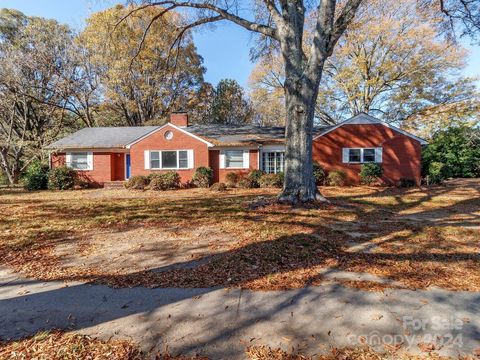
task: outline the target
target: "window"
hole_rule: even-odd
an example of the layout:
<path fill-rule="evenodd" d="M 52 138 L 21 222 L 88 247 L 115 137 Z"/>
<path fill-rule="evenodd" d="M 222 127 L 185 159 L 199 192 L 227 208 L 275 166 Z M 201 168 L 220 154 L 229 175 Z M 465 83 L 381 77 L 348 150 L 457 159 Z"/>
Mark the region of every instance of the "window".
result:
<path fill-rule="evenodd" d="M 226 151 L 225 152 L 225 167 L 228 168 L 243 168 L 244 166 L 243 150 L 228 150 Z"/>
<path fill-rule="evenodd" d="M 189 168 L 189 159 L 188 150 L 176 150 L 172 151 L 149 151 L 149 160 L 150 169 L 185 169 Z"/>
<path fill-rule="evenodd" d="M 92 154 L 88 152 L 73 152 L 71 153 L 67 153 L 66 158 L 67 166 L 75 170 L 92 170 L 92 164 L 93 166 L 92 158 Z"/>
<path fill-rule="evenodd" d="M 375 162 L 379 163 L 382 162 L 382 148 L 343 148 L 343 163 L 362 163 Z"/>
<path fill-rule="evenodd" d="M 162 168 L 167 169 L 165 168 L 172 169 L 177 168 L 177 151 L 162 151 L 161 154 L 161 160 Z"/>
<path fill-rule="evenodd" d="M 363 162 L 375 162 L 375 149 L 363 149 Z"/>
<path fill-rule="evenodd" d="M 268 173 L 276 173 L 284 171 L 284 163 L 285 155 L 284 151 L 266 151 L 262 153 L 262 159 L 261 157 L 262 165 L 262 170 Z"/>
<path fill-rule="evenodd" d="M 349 149 L 349 162 L 361 162 L 361 149 Z"/>

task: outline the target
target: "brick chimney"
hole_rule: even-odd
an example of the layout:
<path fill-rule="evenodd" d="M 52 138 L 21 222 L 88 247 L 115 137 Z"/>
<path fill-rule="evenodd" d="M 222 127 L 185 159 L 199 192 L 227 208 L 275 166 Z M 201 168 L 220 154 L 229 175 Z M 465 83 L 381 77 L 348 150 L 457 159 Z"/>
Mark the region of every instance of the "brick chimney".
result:
<path fill-rule="evenodd" d="M 188 113 L 184 111 L 175 111 L 177 112 L 172 112 L 170 116 L 170 123 L 176 126 L 181 127 L 187 127 L 188 125 Z"/>

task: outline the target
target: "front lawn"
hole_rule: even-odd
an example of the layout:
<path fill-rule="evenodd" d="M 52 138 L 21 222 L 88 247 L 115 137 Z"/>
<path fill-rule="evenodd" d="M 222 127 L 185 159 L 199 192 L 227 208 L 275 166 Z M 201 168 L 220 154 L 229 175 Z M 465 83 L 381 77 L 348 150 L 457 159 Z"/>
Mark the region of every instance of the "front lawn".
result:
<path fill-rule="evenodd" d="M 91 190 L 56 192 L 26 192 L 19 190 L 0 189 L 0 262 L 30 277 L 45 280 L 80 280 L 107 284 L 119 287 L 145 286 L 154 287 L 190 287 L 235 286 L 258 290 L 295 288 L 329 282 L 334 282 L 369 290 L 380 290 L 386 287 L 415 288 L 440 287 L 453 290 L 480 291 L 480 285 L 480 197 L 480 180 L 454 182 L 427 190 L 359 187 L 349 188 L 321 188 L 322 193 L 330 199 L 332 204 L 314 208 L 302 209 L 272 203 L 277 190 L 254 189 L 246 190 L 237 189 L 222 193 L 201 189 L 195 189 L 161 192 L 139 192 L 124 190 Z"/>

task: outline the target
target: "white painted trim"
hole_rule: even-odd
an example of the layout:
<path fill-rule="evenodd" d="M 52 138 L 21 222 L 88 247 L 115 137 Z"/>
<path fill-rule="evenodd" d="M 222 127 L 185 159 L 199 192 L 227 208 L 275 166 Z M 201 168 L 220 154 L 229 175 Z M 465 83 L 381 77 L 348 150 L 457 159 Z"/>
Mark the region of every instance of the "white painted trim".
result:
<path fill-rule="evenodd" d="M 372 120 L 371 122 L 359 123 L 354 123 L 357 117 L 362 115 L 362 113 L 351 118 L 339 123 L 335 126 L 321 133 L 313 138 L 313 141 L 335 130 L 344 125 L 348 125 L 349 124 L 361 126 L 361 125 L 378 124 L 385 126 L 389 128 L 413 139 L 417 141 L 422 145 L 428 145 L 427 141 L 414 135 L 407 132 L 385 122 L 381 120 L 366 114 L 363 114 L 369 116 Z"/>
<path fill-rule="evenodd" d="M 381 147 L 369 147 L 361 148 L 357 147 L 354 147 L 350 148 L 342 148 L 342 161 L 343 163 L 352 164 L 356 164 L 377 163 L 382 163 L 383 158 L 382 154 L 383 152 L 383 148 Z M 366 150 L 367 149 L 373 149 L 375 153 L 375 161 L 371 162 L 372 161 L 366 162 L 364 160 L 364 150 Z M 349 161 L 349 151 L 352 150 L 360 150 L 360 161 L 356 161 L 354 162 Z M 379 157 L 380 161 L 376 161 Z"/>
<path fill-rule="evenodd" d="M 132 145 L 133 145 L 139 142 L 157 132 L 163 129 L 168 126 L 169 126 L 179 131 L 196 139 L 204 143 L 209 147 L 213 147 L 214 145 L 207 141 L 177 126 L 170 123 L 166 123 L 158 128 L 153 130 L 147 134 L 134 141 L 130 143 L 125 146 L 127 149 L 130 149 Z"/>
<path fill-rule="evenodd" d="M 250 150 L 248 149 L 244 149 L 243 152 L 243 168 L 245 169 L 249 169 L 250 167 Z"/>
<path fill-rule="evenodd" d="M 150 151 L 148 150 L 144 150 L 144 169 L 149 170 L 150 168 Z"/>

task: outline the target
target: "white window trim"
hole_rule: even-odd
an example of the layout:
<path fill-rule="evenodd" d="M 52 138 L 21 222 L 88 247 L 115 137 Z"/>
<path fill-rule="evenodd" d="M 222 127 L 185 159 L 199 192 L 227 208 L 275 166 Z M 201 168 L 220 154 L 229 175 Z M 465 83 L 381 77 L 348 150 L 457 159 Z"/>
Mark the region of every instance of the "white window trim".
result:
<path fill-rule="evenodd" d="M 93 164 L 94 166 L 93 156 L 93 152 L 89 151 L 69 151 L 71 152 L 66 152 L 66 159 L 65 157 L 66 162 L 66 166 L 76 171 L 91 171 L 94 169 Z M 72 167 L 72 162 L 71 158 L 73 153 L 77 154 L 81 153 L 82 154 L 87 154 L 87 162 L 88 168 L 84 169 L 76 169 Z"/>
<path fill-rule="evenodd" d="M 172 170 L 188 170 L 194 168 L 194 154 L 193 150 L 189 149 L 180 149 L 178 150 L 145 150 L 144 155 L 145 169 L 156 170 L 167 170 L 165 171 Z M 177 152 L 177 166 L 174 168 L 162 168 L 162 152 Z M 187 167 L 179 167 L 179 151 L 187 151 L 187 163 L 188 161 Z M 151 152 L 159 153 L 159 167 L 151 167 Z"/>
<path fill-rule="evenodd" d="M 342 157 L 343 163 L 354 164 L 375 163 L 382 163 L 383 159 L 382 160 L 383 154 L 383 148 L 381 147 L 368 147 L 366 148 L 343 148 L 342 151 Z M 351 161 L 349 160 L 349 156 L 350 150 L 360 150 L 360 161 Z M 364 161 L 364 150 L 374 150 L 375 156 L 375 160 L 373 161 Z"/>
<path fill-rule="evenodd" d="M 271 149 L 262 149 L 261 154 L 259 160 L 259 166 L 262 171 L 266 172 L 266 170 L 264 166 L 263 158 L 263 154 L 270 153 L 275 153 L 275 157 L 276 157 L 276 153 L 283 153 L 284 155 L 284 160 L 285 158 L 285 148 L 273 148 Z M 285 170 L 284 165 L 283 167 L 283 173 Z M 279 173 L 279 171 L 275 172 L 278 173 Z"/>
<path fill-rule="evenodd" d="M 248 149 L 227 149 L 225 150 L 221 150 L 220 153 L 220 159 L 219 157 L 220 165 L 220 169 L 236 170 L 245 169 L 249 169 L 250 167 L 250 150 Z M 241 167 L 227 167 L 226 164 L 226 155 L 225 155 L 227 151 L 242 151 L 243 153 L 243 162 Z"/>

